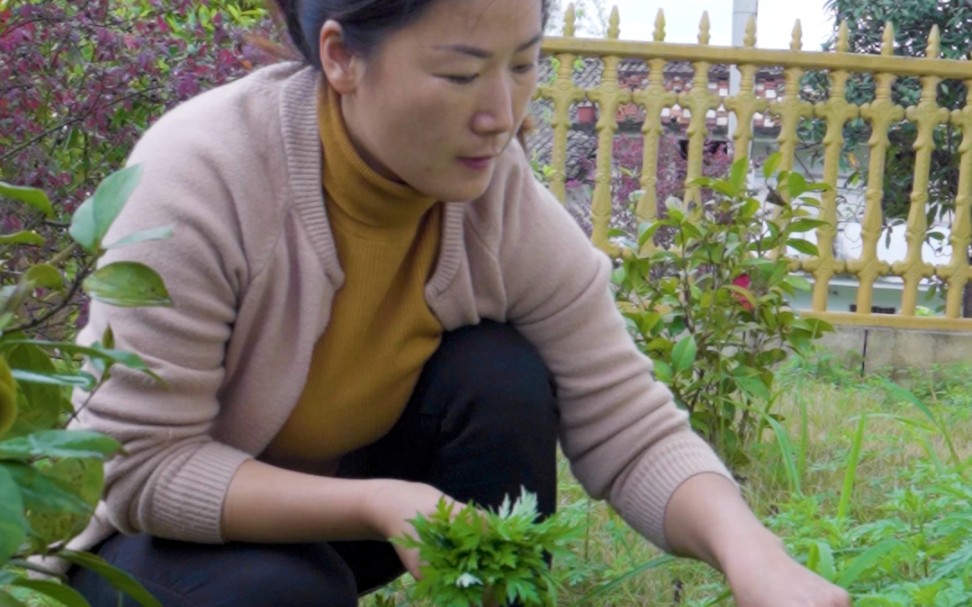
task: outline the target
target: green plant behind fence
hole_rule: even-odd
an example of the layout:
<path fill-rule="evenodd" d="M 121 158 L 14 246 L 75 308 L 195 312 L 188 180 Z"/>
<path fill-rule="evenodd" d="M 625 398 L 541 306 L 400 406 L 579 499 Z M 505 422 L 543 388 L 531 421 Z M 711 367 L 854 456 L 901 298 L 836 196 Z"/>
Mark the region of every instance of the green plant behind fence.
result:
<path fill-rule="evenodd" d="M 788 202 L 777 196 L 773 205 L 757 199 L 746 187 L 746 158 L 735 161 L 728 179 L 700 179 L 698 185 L 713 192 L 714 199 L 689 207 L 670 200 L 666 217 L 642 225 L 637 246 L 639 253 L 624 259 L 614 275 L 618 301 L 641 350 L 655 361 L 655 376 L 670 387 L 678 403 L 690 413 L 692 426 L 707 438 L 732 466 L 747 463 L 746 448 L 772 418 L 772 408 L 777 396 L 773 368 L 791 353 L 803 349 L 831 327 L 822 321 L 802 319 L 787 303 L 796 291 L 810 288 L 805 278 L 790 273 L 790 263 L 777 253 L 791 249 L 814 255 L 817 247 L 802 236 L 822 225 L 811 213 L 818 203 L 812 194 L 824 188 L 788 171 L 775 175 L 775 188 L 786 192 Z M 772 178 L 780 157 L 774 156 L 765 165 L 766 178 Z M 667 247 L 655 248 L 653 239 L 665 230 Z"/>

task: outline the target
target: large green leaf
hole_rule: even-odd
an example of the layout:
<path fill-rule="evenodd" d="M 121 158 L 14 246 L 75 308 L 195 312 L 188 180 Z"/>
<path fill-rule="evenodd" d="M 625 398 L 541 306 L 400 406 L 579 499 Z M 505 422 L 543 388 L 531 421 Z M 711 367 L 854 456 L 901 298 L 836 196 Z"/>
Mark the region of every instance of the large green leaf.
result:
<path fill-rule="evenodd" d="M 775 174 L 782 160 L 782 152 L 775 152 L 765 159 L 763 166 L 763 177 L 767 180 L 774 174 Z"/>
<path fill-rule="evenodd" d="M 18 578 L 12 585 L 26 588 L 45 595 L 54 599 L 59 602 L 65 607 L 91 607 L 90 605 L 79 592 L 70 587 L 58 582 L 43 580 L 37 580 L 25 578 Z"/>
<path fill-rule="evenodd" d="M 20 490 L 14 478 L 4 469 L 0 467 L 0 565 L 6 562 L 10 557 L 16 553 L 26 536 L 26 522 L 23 515 L 23 502 Z"/>
<path fill-rule="evenodd" d="M 142 171 L 140 165 L 133 165 L 112 173 L 100 183 L 92 197 L 86 200 L 75 212 L 69 231 L 70 235 L 87 251 L 94 252 L 101 248 L 103 238 L 122 209 L 141 177 Z"/>
<path fill-rule="evenodd" d="M 63 278 L 60 272 L 52 265 L 45 263 L 42 263 L 31 266 L 24 274 L 23 279 L 29 281 L 39 287 L 58 290 L 63 288 L 64 284 Z"/>
<path fill-rule="evenodd" d="M 89 373 L 83 371 L 46 373 L 32 371 L 21 369 L 13 369 L 12 372 L 14 377 L 18 382 L 42 384 L 55 386 L 78 387 L 91 391 L 97 383 L 96 379 Z"/>
<path fill-rule="evenodd" d="M 697 353 L 697 345 L 694 336 L 688 335 L 675 344 L 672 350 L 671 359 L 672 369 L 676 374 L 690 369 L 695 361 Z"/>
<path fill-rule="evenodd" d="M 733 162 L 730 173 L 729 180 L 733 187 L 734 192 L 729 195 L 734 196 L 740 192 L 745 188 L 749 169 L 749 163 L 747 157 L 741 157 Z"/>
<path fill-rule="evenodd" d="M 756 376 L 737 376 L 735 379 L 740 389 L 745 393 L 758 398 L 768 401 L 771 397 L 769 389 L 760 377 Z"/>
<path fill-rule="evenodd" d="M 144 607 L 161 607 L 161 603 L 156 599 L 131 575 L 111 565 L 99 556 L 90 553 L 65 550 L 58 554 L 59 556 L 72 563 L 86 568 L 102 577 L 113 587 L 129 596 Z"/>
<path fill-rule="evenodd" d="M 787 175 L 787 182 L 786 187 L 791 200 L 799 197 L 810 190 L 809 185 L 804 176 L 797 172 L 792 172 Z"/>
<path fill-rule="evenodd" d="M 791 274 L 784 279 L 784 282 L 795 290 L 808 291 L 812 288 L 810 282 L 802 276 Z"/>
<path fill-rule="evenodd" d="M 35 188 L 16 186 L 6 182 L 0 181 L 0 197 L 4 197 L 20 201 L 42 212 L 45 216 L 49 218 L 54 216 L 54 211 L 50 201 L 45 192 L 39 189 Z"/>
<path fill-rule="evenodd" d="M 76 496 L 89 506 L 87 510 L 79 512 L 66 511 L 48 512 L 31 511 L 28 516 L 32 543 L 40 548 L 67 541 L 82 531 L 88 524 L 104 489 L 104 464 L 98 459 L 65 458 L 57 461 L 43 469 L 43 474 L 64 490 Z"/>
<path fill-rule="evenodd" d="M 804 239 L 792 238 L 787 240 L 787 246 L 792 248 L 801 253 L 811 256 L 816 256 L 819 252 L 818 247 L 812 242 Z"/>
<path fill-rule="evenodd" d="M 79 430 L 53 430 L 42 431 L 0 442 L 0 459 L 26 460 L 45 457 L 69 457 L 105 459 L 119 452 L 121 448 L 120 443 L 111 437 L 95 432 Z"/>
<path fill-rule="evenodd" d="M 27 345 L 45 348 L 51 348 L 68 354 L 78 354 L 92 358 L 100 358 L 111 362 L 118 363 L 137 370 L 141 370 L 147 368 L 143 360 L 137 355 L 131 352 L 101 347 L 96 345 L 88 346 L 82 346 L 72 342 L 51 342 L 43 340 L 29 339 L 11 339 L 1 343 L 0 348 L 5 348 L 9 346 L 18 346 Z"/>
<path fill-rule="evenodd" d="M 74 493 L 66 489 L 59 483 L 44 474 L 33 466 L 16 462 L 0 461 L 0 468 L 5 470 L 19 487 L 24 507 L 32 512 L 61 513 L 65 512 L 83 514 L 90 513 L 92 509 L 84 500 Z"/>
<path fill-rule="evenodd" d="M 78 207 L 72 216 L 71 224 L 68 231 L 70 236 L 86 251 L 90 253 L 96 252 L 100 244 L 94 217 L 93 200 L 89 198 Z"/>
<path fill-rule="evenodd" d="M 26 231 L 26 230 L 0 236 L 0 245 L 23 244 L 38 246 L 45 244 L 46 240 L 34 231 Z"/>
<path fill-rule="evenodd" d="M 138 165 L 133 165 L 117 171 L 111 174 L 100 183 L 93 196 L 93 214 L 95 225 L 99 239 L 103 238 L 123 208 L 142 175 L 142 168 Z"/>
<path fill-rule="evenodd" d="M 84 290 L 94 298 L 113 305 L 125 307 L 158 306 L 168 306 L 172 303 L 161 277 L 153 270 L 146 265 L 136 262 L 117 262 L 105 266 L 88 276 L 83 283 Z"/>
<path fill-rule="evenodd" d="M 18 406 L 19 410 L 18 417 L 13 427 L 5 436 L 9 438 L 39 430 L 52 428 L 56 426 L 65 407 L 66 398 L 61 388 L 55 385 L 25 382 L 19 385 Z M 8 362 L 12 368 L 27 369 L 41 373 L 53 373 L 55 368 L 48 355 L 42 349 L 29 345 L 19 345 L 5 352 Z"/>
<path fill-rule="evenodd" d="M 790 233 L 799 233 L 811 231 L 821 227 L 829 226 L 830 222 L 823 220 L 807 217 L 794 220 L 788 227 Z"/>
<path fill-rule="evenodd" d="M 114 249 L 142 242 L 168 239 L 172 236 L 173 230 L 171 226 L 164 226 L 160 227 L 142 230 L 124 237 L 117 241 L 109 245 L 105 245 L 104 249 Z"/>
<path fill-rule="evenodd" d="M 8 593 L 0 589 L 0 607 L 27 607 L 27 606 Z"/>
<path fill-rule="evenodd" d="M 670 383 L 673 373 L 671 367 L 667 362 L 660 360 L 654 360 L 654 374 L 657 380 L 663 383 Z"/>

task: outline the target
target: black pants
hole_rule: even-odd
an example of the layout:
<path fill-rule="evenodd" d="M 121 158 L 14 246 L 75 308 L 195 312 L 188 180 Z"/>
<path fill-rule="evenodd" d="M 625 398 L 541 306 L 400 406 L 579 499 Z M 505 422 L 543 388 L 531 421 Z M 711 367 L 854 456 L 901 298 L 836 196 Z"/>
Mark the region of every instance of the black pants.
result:
<path fill-rule="evenodd" d="M 555 508 L 556 476 L 555 456 L 557 411 L 551 377 L 534 348 L 509 326 L 488 321 L 445 334 L 438 350 L 427 363 L 403 415 L 391 431 L 380 440 L 343 458 L 338 475 L 349 478 L 395 478 L 429 483 L 458 500 L 496 507 L 505 495 L 518 496 L 522 485 L 538 495 L 540 512 L 550 514 Z M 238 543 L 211 545 L 180 542 L 143 535 L 129 536 L 117 534 L 98 547 L 99 555 L 132 574 L 167 607 L 257 607 L 278 606 L 351 607 L 357 605 L 357 597 L 398 577 L 405 571 L 389 543 L 364 541 L 277 545 Z M 118 607 L 118 593 L 96 575 L 77 568 L 70 573 L 71 583 L 95 607 Z M 127 607 L 136 605 L 129 599 L 122 604 Z"/>

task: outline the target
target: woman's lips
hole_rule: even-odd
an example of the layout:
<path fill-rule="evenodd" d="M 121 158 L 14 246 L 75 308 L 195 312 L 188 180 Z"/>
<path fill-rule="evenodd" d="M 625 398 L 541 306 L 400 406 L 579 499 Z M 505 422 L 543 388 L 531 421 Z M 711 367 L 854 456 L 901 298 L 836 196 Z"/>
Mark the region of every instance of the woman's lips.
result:
<path fill-rule="evenodd" d="M 480 171 L 488 169 L 492 162 L 494 157 L 490 156 L 484 156 L 480 157 L 461 157 L 457 160 L 464 166 L 472 170 Z"/>

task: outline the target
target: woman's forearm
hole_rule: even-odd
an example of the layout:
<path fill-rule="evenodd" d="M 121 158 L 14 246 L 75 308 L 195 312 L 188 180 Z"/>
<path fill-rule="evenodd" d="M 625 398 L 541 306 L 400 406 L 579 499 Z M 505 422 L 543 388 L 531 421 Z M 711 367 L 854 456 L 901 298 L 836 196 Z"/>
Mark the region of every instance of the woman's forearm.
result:
<path fill-rule="evenodd" d="M 318 476 L 287 470 L 256 461 L 249 461 L 242 465 L 232 480 L 224 502 L 222 531 L 225 541 L 266 542 L 296 542 L 362 539 L 380 539 L 381 535 L 370 513 L 371 497 L 381 490 L 381 480 L 351 480 Z"/>
<path fill-rule="evenodd" d="M 297 542 L 386 539 L 410 532 L 409 521 L 419 512 L 430 514 L 444 496 L 440 491 L 426 484 L 392 479 L 345 479 L 312 475 L 288 470 L 256 461 L 249 461 L 242 465 L 232 480 L 223 507 L 223 538 L 227 541 L 266 542 Z"/>
<path fill-rule="evenodd" d="M 694 476 L 680 485 L 670 500 L 666 510 L 665 521 L 666 538 L 674 553 L 699 559 L 726 573 L 738 557 L 748 552 L 770 550 L 784 552 L 783 543 L 760 523 L 743 499 L 734 485 L 727 479 L 717 474 L 706 473 Z"/>
<path fill-rule="evenodd" d="M 224 540 L 260 543 L 306 542 L 396 538 L 415 533 L 410 522 L 418 513 L 431 514 L 442 499 L 451 500 L 440 491 L 427 484 L 390 479 L 353 480 L 316 476 L 287 470 L 256 461 L 249 461 L 242 465 L 232 480 L 224 503 L 222 531 Z M 417 550 L 395 546 L 396 551 L 407 569 L 415 576 L 420 576 Z"/>

